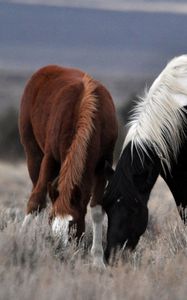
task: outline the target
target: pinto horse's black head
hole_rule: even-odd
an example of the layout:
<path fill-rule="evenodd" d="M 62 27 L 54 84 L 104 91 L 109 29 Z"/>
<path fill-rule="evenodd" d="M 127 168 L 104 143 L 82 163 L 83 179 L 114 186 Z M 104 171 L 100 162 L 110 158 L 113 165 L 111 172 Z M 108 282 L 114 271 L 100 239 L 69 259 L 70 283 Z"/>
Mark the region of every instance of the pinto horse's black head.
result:
<path fill-rule="evenodd" d="M 107 214 L 108 218 L 107 245 L 105 253 L 105 257 L 108 262 L 112 250 L 115 252 L 117 248 L 121 248 L 124 246 L 131 249 L 135 249 L 140 237 L 146 229 L 148 220 L 148 211 L 147 204 L 151 190 L 158 176 L 159 172 L 160 163 L 157 157 L 153 155 L 151 157 L 145 154 L 142 159 L 136 149 L 133 150 L 133 161 L 131 154 L 131 145 L 129 144 L 124 150 L 122 155 L 119 161 L 113 176 L 109 182 L 104 195 L 104 208 Z"/>
<path fill-rule="evenodd" d="M 116 248 L 122 248 L 124 247 L 133 250 L 136 246 L 138 242 L 140 237 L 146 229 L 148 220 L 148 211 L 147 206 L 140 203 L 132 203 L 132 205 L 125 205 L 125 199 L 120 198 L 114 203 L 113 203 L 107 211 L 108 219 L 107 243 L 107 247 L 105 253 L 105 257 L 108 262 L 112 249 L 115 253 Z"/>

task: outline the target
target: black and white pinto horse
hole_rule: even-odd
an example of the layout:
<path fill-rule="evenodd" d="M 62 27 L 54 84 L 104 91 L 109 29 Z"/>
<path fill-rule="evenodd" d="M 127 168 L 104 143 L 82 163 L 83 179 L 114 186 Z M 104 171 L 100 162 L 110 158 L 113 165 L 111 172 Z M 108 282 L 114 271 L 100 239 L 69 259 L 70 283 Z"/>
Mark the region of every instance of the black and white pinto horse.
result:
<path fill-rule="evenodd" d="M 148 220 L 148 210 L 147 205 L 151 191 L 159 174 L 163 177 L 173 195 L 181 217 L 185 223 L 187 206 L 187 99 L 187 54 L 173 59 L 156 79 L 144 98 L 140 99 L 134 111 L 127 136 L 124 142 L 123 149 L 115 171 L 106 189 L 104 197 L 104 208 L 107 214 L 108 218 L 107 245 L 105 253 L 106 260 L 108 261 L 111 251 L 119 247 L 126 247 L 132 249 L 136 247 L 140 237 L 146 229 Z"/>

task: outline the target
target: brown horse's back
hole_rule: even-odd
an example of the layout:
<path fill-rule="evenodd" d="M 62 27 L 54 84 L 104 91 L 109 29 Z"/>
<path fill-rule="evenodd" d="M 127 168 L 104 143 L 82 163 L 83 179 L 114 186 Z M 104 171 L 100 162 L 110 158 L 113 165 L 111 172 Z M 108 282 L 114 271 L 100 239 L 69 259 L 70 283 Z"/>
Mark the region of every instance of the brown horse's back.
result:
<path fill-rule="evenodd" d="M 50 146 L 56 159 L 59 160 L 60 156 L 59 150 L 54 146 L 59 143 L 59 139 L 63 140 L 63 149 L 59 149 L 63 152 L 69 147 L 73 136 L 75 132 L 76 120 L 78 113 L 83 87 L 82 79 L 84 75 L 82 71 L 74 69 L 63 68 L 58 66 L 48 66 L 41 69 L 32 76 L 25 89 L 22 99 L 20 113 L 20 133 L 21 137 L 29 138 L 28 133 L 28 126 L 43 153 L 48 145 L 47 143 L 51 142 Z M 95 119 L 95 130 L 92 139 L 99 140 L 94 142 L 100 143 L 103 154 L 116 137 L 117 132 L 116 125 L 115 111 L 111 96 L 104 86 L 97 82 L 97 87 L 95 93 L 98 99 L 98 113 Z M 110 127 L 110 135 L 107 134 Z"/>
<path fill-rule="evenodd" d="M 45 151 L 47 133 L 49 125 L 56 116 L 57 118 L 60 113 L 59 119 L 62 116 L 66 116 L 65 119 L 68 119 L 68 115 L 70 120 L 72 111 L 71 106 L 74 106 L 74 102 L 79 100 L 74 97 L 70 97 L 71 101 L 67 101 L 67 99 L 65 99 L 64 90 L 73 85 L 79 85 L 83 76 L 82 72 L 78 70 L 73 70 L 70 73 L 69 69 L 63 68 L 56 66 L 49 66 L 41 69 L 32 76 L 27 85 L 24 92 L 22 99 L 20 113 L 20 130 L 21 138 L 28 134 L 28 125 L 32 131 L 37 142 L 43 152 Z M 23 132 L 25 128 L 26 132 Z"/>

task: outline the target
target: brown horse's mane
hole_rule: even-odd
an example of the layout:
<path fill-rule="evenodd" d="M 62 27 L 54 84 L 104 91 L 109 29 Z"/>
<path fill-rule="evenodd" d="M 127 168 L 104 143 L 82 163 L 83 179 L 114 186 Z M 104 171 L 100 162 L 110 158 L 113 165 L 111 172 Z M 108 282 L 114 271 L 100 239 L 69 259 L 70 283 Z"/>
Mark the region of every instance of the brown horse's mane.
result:
<path fill-rule="evenodd" d="M 97 99 L 94 93 L 96 87 L 96 83 L 89 75 L 85 74 L 82 79 L 82 82 L 84 87 L 82 99 L 81 99 L 79 108 L 78 117 L 75 130 L 75 134 L 70 147 L 67 152 L 67 154 L 60 171 L 59 177 L 58 184 L 59 197 L 55 204 L 55 215 L 62 215 L 69 214 L 74 215 L 75 213 L 72 207 L 70 202 L 72 193 L 74 187 L 79 185 L 81 181 L 83 174 L 86 162 L 87 156 L 87 150 L 90 139 L 94 129 L 94 117 L 97 110 Z"/>

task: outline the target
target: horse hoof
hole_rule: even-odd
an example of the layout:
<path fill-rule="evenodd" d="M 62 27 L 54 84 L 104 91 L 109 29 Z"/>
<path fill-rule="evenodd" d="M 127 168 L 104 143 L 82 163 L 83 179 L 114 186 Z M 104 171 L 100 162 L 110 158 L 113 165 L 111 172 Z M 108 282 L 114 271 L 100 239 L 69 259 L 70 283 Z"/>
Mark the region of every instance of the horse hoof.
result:
<path fill-rule="evenodd" d="M 69 224 L 70 223 L 68 222 L 72 220 L 72 216 L 68 215 L 69 216 L 61 217 L 55 217 L 54 221 L 52 223 L 52 230 L 53 236 L 58 238 L 62 238 L 62 240 L 65 246 L 67 245 L 68 241 Z"/>
<path fill-rule="evenodd" d="M 100 272 L 104 272 L 106 270 L 106 266 L 102 258 L 95 258 L 93 261 L 93 265 L 94 269 L 95 269 Z"/>

